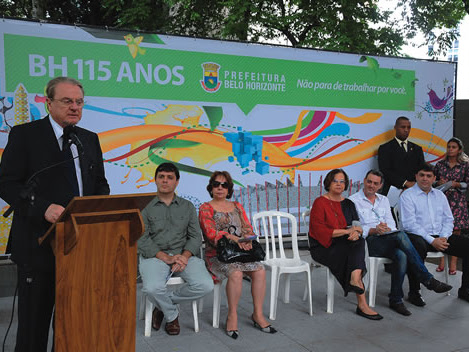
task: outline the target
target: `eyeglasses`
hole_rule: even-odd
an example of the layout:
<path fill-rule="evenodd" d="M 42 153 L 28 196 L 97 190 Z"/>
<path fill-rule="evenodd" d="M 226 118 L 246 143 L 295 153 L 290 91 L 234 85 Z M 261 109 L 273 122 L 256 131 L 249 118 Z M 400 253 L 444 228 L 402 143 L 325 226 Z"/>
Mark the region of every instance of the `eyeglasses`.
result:
<path fill-rule="evenodd" d="M 213 181 L 212 183 L 212 187 L 215 188 L 219 188 L 217 187 L 222 186 L 222 188 L 227 189 L 228 189 L 229 186 L 227 182 L 225 182 Z"/>
<path fill-rule="evenodd" d="M 333 179 L 332 182 L 341 184 L 345 184 L 345 180 L 339 180 Z"/>
<path fill-rule="evenodd" d="M 60 103 L 61 105 L 69 107 L 73 105 L 75 103 L 79 108 L 83 107 L 85 103 L 84 99 L 76 99 L 76 100 L 68 98 L 64 98 L 60 99 L 51 99 L 51 101 L 56 101 Z"/>

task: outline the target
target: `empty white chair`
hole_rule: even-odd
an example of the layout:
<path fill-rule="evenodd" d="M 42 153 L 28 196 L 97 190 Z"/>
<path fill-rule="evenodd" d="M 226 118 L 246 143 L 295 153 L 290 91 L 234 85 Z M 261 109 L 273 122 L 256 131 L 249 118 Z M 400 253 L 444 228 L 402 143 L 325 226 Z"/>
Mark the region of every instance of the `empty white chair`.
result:
<path fill-rule="evenodd" d="M 289 300 L 289 291 L 290 285 L 289 274 L 302 272 L 306 272 L 309 291 L 309 314 L 313 315 L 312 304 L 311 279 L 310 264 L 300 259 L 297 240 L 297 223 L 296 218 L 292 215 L 287 213 L 276 211 L 264 211 L 254 215 L 253 220 L 253 227 L 258 233 L 258 221 L 262 229 L 262 233 L 265 237 L 266 253 L 264 264 L 271 269 L 271 284 L 270 313 L 269 317 L 272 321 L 276 319 L 276 314 L 278 293 L 280 278 L 281 274 L 287 274 L 285 285 L 284 299 L 287 304 Z M 291 242 L 293 257 L 287 257 L 284 250 L 282 224 L 282 219 L 291 221 Z"/>
<path fill-rule="evenodd" d="M 153 305 L 146 295 L 142 292 L 140 300 L 139 313 L 139 319 L 141 320 L 145 319 L 144 336 L 148 337 L 151 336 L 152 324 L 152 319 Z M 192 300 L 192 306 L 194 322 L 194 328 L 195 332 L 199 332 L 199 327 L 197 305 L 197 300 Z M 167 286 L 175 286 L 180 285 L 186 283 L 183 279 L 179 277 L 173 277 L 168 280 Z"/>
<path fill-rule="evenodd" d="M 335 286 L 334 278 L 333 274 L 332 274 L 327 266 L 325 266 L 326 271 L 327 291 L 327 301 L 326 312 L 331 314 L 333 313 L 334 299 L 334 284 Z M 310 210 L 308 209 L 302 213 L 302 218 L 305 225 L 306 227 L 306 217 L 310 215 Z M 305 286 L 304 297 L 303 295 L 303 300 L 306 300 L 306 298 L 308 287 Z M 314 266 L 314 262 L 310 265 Z M 309 245 L 309 239 L 308 241 L 308 247 Z"/>

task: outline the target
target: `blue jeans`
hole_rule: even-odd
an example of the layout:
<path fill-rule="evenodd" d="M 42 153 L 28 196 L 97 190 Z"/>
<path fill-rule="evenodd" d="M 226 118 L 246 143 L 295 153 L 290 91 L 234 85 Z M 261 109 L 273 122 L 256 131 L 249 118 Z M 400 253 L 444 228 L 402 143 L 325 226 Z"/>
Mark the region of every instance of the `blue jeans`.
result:
<path fill-rule="evenodd" d="M 401 231 L 397 233 L 381 236 L 375 235 L 371 235 L 367 237 L 369 256 L 385 257 L 392 260 L 391 285 L 391 291 L 389 295 L 389 303 L 401 303 L 404 295 L 402 287 L 406 272 L 409 271 L 414 274 L 418 281 L 423 283 L 427 282 L 433 277 L 426 268 L 419 254 L 414 247 L 405 232 Z"/>

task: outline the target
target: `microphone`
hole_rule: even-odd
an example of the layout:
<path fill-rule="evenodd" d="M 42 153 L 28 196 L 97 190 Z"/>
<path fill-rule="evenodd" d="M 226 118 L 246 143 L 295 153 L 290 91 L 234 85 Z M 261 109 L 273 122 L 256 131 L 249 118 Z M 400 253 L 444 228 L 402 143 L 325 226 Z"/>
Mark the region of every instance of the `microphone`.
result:
<path fill-rule="evenodd" d="M 76 145 L 78 152 L 79 156 L 84 154 L 84 150 L 83 145 L 78 137 L 76 133 L 76 126 L 74 125 L 69 125 L 64 128 L 63 133 L 63 138 L 64 142 L 65 140 L 70 144 L 72 143 Z"/>

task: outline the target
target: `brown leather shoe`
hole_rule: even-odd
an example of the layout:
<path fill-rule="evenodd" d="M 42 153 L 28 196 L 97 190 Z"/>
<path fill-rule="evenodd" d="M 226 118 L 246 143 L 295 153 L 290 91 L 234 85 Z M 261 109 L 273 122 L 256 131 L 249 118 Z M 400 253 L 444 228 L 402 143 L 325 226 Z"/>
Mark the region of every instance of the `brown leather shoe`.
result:
<path fill-rule="evenodd" d="M 171 322 L 167 322 L 165 326 L 165 328 L 166 332 L 170 335 L 178 335 L 180 332 L 180 326 L 178 321 L 178 317 Z"/>
<path fill-rule="evenodd" d="M 155 307 L 152 314 L 152 328 L 158 331 L 160 329 L 162 321 L 164 317 L 164 315 L 162 311 Z"/>

